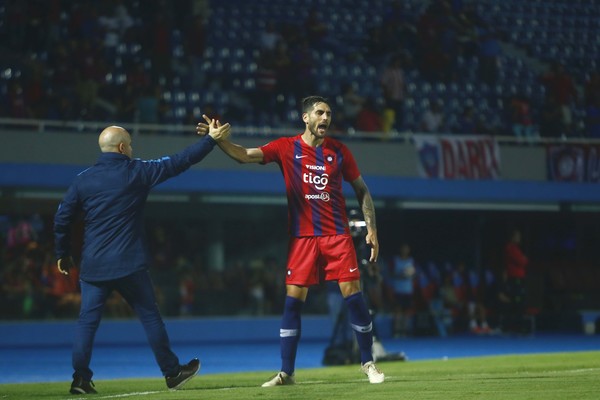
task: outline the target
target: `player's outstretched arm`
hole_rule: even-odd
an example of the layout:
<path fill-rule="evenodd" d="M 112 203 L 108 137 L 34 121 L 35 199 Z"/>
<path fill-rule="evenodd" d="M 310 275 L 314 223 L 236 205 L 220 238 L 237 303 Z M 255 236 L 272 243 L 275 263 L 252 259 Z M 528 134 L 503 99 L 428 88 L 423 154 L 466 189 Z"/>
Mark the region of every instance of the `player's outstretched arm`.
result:
<path fill-rule="evenodd" d="M 226 139 L 218 140 L 217 143 L 221 150 L 231 158 L 241 163 L 258 163 L 263 161 L 263 153 L 261 149 L 257 148 L 246 148 L 240 145 L 233 143 Z M 220 122 L 212 119 L 205 115 L 202 115 L 206 122 L 207 123 L 198 123 L 196 130 L 199 135 L 203 135 L 210 134 L 211 124 L 217 127 L 221 127 Z"/>
<path fill-rule="evenodd" d="M 367 229 L 367 233 L 365 239 L 366 243 L 371 247 L 371 255 L 369 261 L 372 262 L 376 262 L 378 258 L 379 248 L 377 233 L 376 221 L 374 204 L 368 188 L 361 175 L 358 178 L 351 182 L 351 184 L 354 190 L 363 214 Z"/>

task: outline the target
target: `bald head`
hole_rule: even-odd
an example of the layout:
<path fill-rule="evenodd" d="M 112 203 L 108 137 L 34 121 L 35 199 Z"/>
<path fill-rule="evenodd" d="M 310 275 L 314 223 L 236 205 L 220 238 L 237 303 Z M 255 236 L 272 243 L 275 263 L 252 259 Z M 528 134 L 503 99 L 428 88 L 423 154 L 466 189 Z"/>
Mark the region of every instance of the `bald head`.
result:
<path fill-rule="evenodd" d="M 124 128 L 117 126 L 109 126 L 102 131 L 98 139 L 99 146 L 102 152 L 114 152 L 124 154 L 132 158 L 131 139 L 130 134 Z"/>

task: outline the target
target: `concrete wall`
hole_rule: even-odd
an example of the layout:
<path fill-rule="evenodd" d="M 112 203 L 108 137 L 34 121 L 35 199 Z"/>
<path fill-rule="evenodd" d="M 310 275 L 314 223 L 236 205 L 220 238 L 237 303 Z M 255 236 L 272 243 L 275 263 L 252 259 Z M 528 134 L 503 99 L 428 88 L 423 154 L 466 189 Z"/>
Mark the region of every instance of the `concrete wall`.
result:
<path fill-rule="evenodd" d="M 87 166 L 95 161 L 99 153 L 96 134 L 86 133 L 35 132 L 25 131 L 0 131 L 2 142 L 0 149 L 0 162 L 64 164 Z M 346 140 L 347 144 L 353 152 L 364 176 L 417 177 L 417 160 L 413 144 L 394 142 L 363 142 L 355 140 Z M 524 147 L 502 145 L 501 150 L 502 176 L 504 180 L 544 181 L 546 179 L 545 148 L 532 146 Z M 176 152 L 197 139 L 192 133 L 189 137 L 153 135 L 134 135 L 133 142 L 134 156 L 145 159 L 158 157 Z M 240 170 L 240 166 L 219 151 L 214 151 L 200 165 L 193 167 L 199 169 Z M 236 138 L 234 133 L 233 140 L 247 147 L 259 146 L 271 139 L 264 138 Z M 277 166 L 245 165 L 243 171 L 278 171 Z"/>

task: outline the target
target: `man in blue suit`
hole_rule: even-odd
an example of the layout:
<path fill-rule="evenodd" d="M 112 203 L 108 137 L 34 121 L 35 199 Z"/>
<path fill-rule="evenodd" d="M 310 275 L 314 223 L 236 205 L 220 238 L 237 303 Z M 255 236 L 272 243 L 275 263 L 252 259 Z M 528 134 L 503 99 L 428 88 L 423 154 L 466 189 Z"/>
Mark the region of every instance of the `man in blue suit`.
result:
<path fill-rule="evenodd" d="M 200 161 L 213 149 L 217 142 L 228 137 L 230 133 L 229 123 L 220 127 L 214 119 L 210 126 L 209 134 L 177 154 L 148 161 L 132 158 L 131 136 L 123 127 L 110 126 L 103 130 L 99 137 L 101 154 L 96 164 L 80 173 L 74 180 L 57 210 L 54 222 L 55 250 L 59 271 L 67 276 L 74 265 L 70 247 L 72 225 L 79 215 L 84 215 L 84 240 L 80 270 L 81 306 L 73 347 L 72 360 L 74 370 L 70 393 L 75 394 L 95 393 L 90 364 L 94 339 L 107 298 L 115 290 L 120 293 L 136 313 L 142 324 L 153 352 L 169 389 L 177 390 L 199 372 L 201 362 L 196 358 L 181 366 L 178 358 L 172 351 L 165 325 L 159 312 L 153 286 L 148 271 L 150 260 L 144 235 L 143 212 L 148 194 L 154 186 L 185 171 Z"/>

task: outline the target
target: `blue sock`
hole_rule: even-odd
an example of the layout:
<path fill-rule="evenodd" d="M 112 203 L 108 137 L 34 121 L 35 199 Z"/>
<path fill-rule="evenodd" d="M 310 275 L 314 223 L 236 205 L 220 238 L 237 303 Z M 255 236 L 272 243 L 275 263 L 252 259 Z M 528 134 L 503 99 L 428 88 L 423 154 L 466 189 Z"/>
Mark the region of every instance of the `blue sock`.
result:
<path fill-rule="evenodd" d="M 372 320 L 361 292 L 359 292 L 345 298 L 349 314 L 351 326 L 355 333 L 361 356 L 361 364 L 365 364 L 366 362 L 373 361 L 372 352 L 373 337 L 372 328 Z"/>
<path fill-rule="evenodd" d="M 304 302 L 293 297 L 287 296 L 285 302 L 280 331 L 280 339 L 282 366 L 281 370 L 289 375 L 293 375 L 295 368 L 295 362 L 297 349 L 301 334 L 301 312 Z"/>

